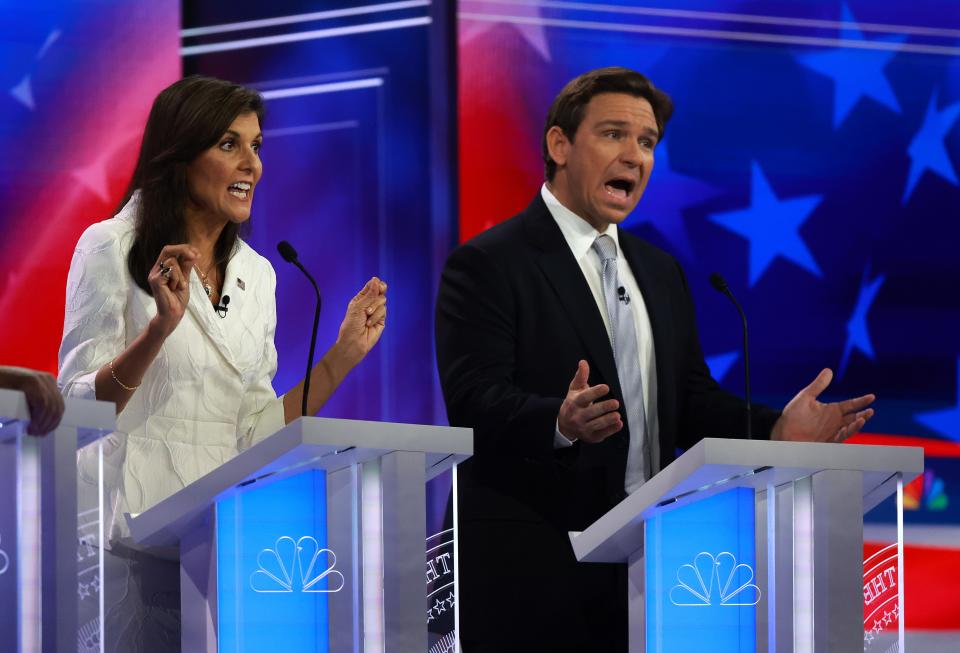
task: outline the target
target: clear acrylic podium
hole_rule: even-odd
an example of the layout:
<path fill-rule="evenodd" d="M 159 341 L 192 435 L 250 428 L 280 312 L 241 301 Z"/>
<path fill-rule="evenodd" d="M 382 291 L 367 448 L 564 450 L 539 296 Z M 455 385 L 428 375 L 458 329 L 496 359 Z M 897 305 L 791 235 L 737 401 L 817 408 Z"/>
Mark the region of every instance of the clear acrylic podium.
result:
<path fill-rule="evenodd" d="M 425 564 L 426 516 L 425 481 L 472 455 L 471 429 L 301 417 L 140 515 L 128 517 L 133 541 L 156 555 L 179 556 L 181 576 L 182 651 L 266 651 L 427 651 Z"/>
<path fill-rule="evenodd" d="M 683 653 L 689 651 L 780 653 L 829 653 L 862 651 L 871 632 L 865 631 L 865 604 L 874 588 L 866 586 L 863 553 L 863 514 L 892 493 L 902 498 L 902 486 L 923 472 L 923 452 L 921 448 L 712 439 L 702 440 L 587 529 L 570 535 L 574 551 L 581 562 L 627 562 L 631 653 Z M 893 566 L 885 575 L 890 604 L 887 614 L 903 615 L 902 500 L 897 503 L 899 534 Z M 903 650 L 903 625 L 899 625 L 899 651 Z"/>
<path fill-rule="evenodd" d="M 78 496 L 77 452 L 81 447 L 92 447 L 90 460 L 99 460 L 100 438 L 115 428 L 115 408 L 113 403 L 67 399 L 64 416 L 56 430 L 43 436 L 29 436 L 25 430 L 30 417 L 25 396 L 20 392 L 0 389 L 0 607 L 0 652 L 98 651 L 101 643 L 103 603 L 100 596 L 101 551 L 92 544 L 101 527 L 102 483 L 95 464 L 87 485 L 95 489 L 92 496 Z"/>

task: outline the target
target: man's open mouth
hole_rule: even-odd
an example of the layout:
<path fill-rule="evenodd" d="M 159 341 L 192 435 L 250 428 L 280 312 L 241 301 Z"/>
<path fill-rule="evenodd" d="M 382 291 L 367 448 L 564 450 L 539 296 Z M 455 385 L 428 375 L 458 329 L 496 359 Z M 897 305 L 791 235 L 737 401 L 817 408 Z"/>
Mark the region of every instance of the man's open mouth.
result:
<path fill-rule="evenodd" d="M 626 199 L 636 186 L 636 181 L 626 178 L 615 178 L 606 182 L 604 187 L 607 193 L 618 199 Z"/>

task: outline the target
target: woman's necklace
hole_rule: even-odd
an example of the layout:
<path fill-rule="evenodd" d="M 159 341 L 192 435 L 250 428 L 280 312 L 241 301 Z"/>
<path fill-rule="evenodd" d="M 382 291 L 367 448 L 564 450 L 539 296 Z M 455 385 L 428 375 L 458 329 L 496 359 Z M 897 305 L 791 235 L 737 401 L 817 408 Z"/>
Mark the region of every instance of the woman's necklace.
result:
<path fill-rule="evenodd" d="M 213 262 L 208 268 L 206 273 L 197 268 L 199 275 L 201 280 L 202 286 L 208 298 L 210 298 L 213 292 L 212 283 L 208 280 L 208 276 L 213 270 L 215 266 L 215 262 Z"/>

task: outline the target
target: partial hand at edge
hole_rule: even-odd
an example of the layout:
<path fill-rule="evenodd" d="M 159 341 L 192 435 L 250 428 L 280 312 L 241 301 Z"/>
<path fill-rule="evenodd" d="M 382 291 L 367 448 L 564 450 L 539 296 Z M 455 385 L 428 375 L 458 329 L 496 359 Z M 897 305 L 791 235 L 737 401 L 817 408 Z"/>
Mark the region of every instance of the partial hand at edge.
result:
<path fill-rule="evenodd" d="M 781 416 L 775 424 L 771 433 L 771 440 L 822 442 L 841 442 L 857 433 L 874 414 L 874 410 L 869 407 L 875 399 L 875 395 L 869 394 L 839 402 L 825 403 L 818 401 L 819 395 L 828 387 L 833 377 L 832 370 L 824 368 L 810 384 L 799 392 L 785 407 Z"/>
<path fill-rule="evenodd" d="M 623 428 L 623 422 L 618 412 L 619 402 L 615 399 L 597 401 L 611 392 L 608 385 L 604 384 L 588 386 L 589 366 L 585 360 L 580 360 L 576 374 L 570 384 L 567 394 L 561 406 L 558 418 L 558 429 L 563 436 L 572 441 L 579 440 L 589 443 L 599 443 Z"/>
<path fill-rule="evenodd" d="M 25 395 L 30 416 L 27 432 L 32 435 L 43 435 L 52 431 L 60 424 L 65 408 L 64 400 L 57 386 L 56 379 L 49 373 L 24 368 L 2 366 L 0 370 L 0 387 L 21 391 Z"/>

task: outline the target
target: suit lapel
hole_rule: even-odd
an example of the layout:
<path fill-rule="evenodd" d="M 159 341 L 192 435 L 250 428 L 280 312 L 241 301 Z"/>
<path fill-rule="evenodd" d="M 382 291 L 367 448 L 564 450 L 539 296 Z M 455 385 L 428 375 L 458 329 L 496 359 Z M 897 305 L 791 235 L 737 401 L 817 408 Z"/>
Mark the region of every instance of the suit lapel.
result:
<path fill-rule="evenodd" d="M 237 372 L 242 373 L 234 353 L 230 347 L 226 337 L 224 321 L 219 318 L 204 290 L 198 274 L 195 269 L 191 274 L 190 297 L 187 309 L 197 323 L 200 329 L 223 357 Z M 229 278 L 230 268 L 228 263 L 227 272 L 227 278 Z M 227 292 L 226 284 L 224 284 L 223 292 Z"/>
<path fill-rule="evenodd" d="M 524 213 L 524 227 L 529 241 L 539 252 L 536 258 L 537 263 L 590 355 L 593 367 L 591 376 L 595 375 L 610 387 L 614 397 L 623 398 L 608 334 L 594 298 L 579 266 L 539 193 Z"/>

